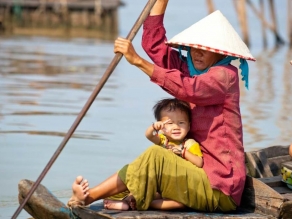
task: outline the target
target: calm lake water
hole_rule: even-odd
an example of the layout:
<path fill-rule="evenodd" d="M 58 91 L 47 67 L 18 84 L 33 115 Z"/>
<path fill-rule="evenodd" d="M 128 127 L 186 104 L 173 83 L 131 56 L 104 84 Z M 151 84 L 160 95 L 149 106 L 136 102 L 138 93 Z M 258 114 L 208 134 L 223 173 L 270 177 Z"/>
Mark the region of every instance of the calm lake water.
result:
<path fill-rule="evenodd" d="M 18 207 L 17 194 L 17 183 L 22 179 L 36 180 L 58 147 L 95 87 L 113 57 L 113 42 L 96 39 L 76 38 L 53 38 L 33 36 L 12 36 L 0 39 L 0 184 L 0 218 L 10 218 Z M 151 144 L 144 137 L 145 128 L 154 121 L 151 107 L 158 100 L 169 95 L 148 80 L 145 75 L 122 59 L 84 118 L 74 134 L 42 182 L 49 189 L 62 201 L 66 202 L 70 196 L 70 187 L 76 175 L 84 175 L 92 185 L 100 182 L 126 164 L 130 162 Z M 292 57 L 292 52 L 287 45 L 274 49 L 274 36 L 268 30 L 268 49 L 263 49 L 260 22 L 250 10 L 248 14 L 252 54 L 257 58 L 257 62 L 250 64 L 250 87 L 248 91 L 242 85 L 241 108 L 243 121 L 245 150 L 247 151 L 274 145 L 287 145 L 292 142 L 292 76 L 292 67 L 288 64 Z M 206 15 L 207 10 L 205 1 L 201 1 L 185 0 L 183 1 L 170 1 L 166 16 L 165 24 L 168 31 L 167 35 L 171 37 Z M 119 9 L 119 28 L 120 36 L 126 36 L 146 3 L 147 2 L 124 0 L 126 6 Z M 287 41 L 287 22 L 286 1 L 275 1 L 280 35 Z M 240 32 L 233 4 L 228 5 L 226 0 L 215 0 L 215 6 L 222 11 L 236 29 Z M 138 52 L 148 59 L 140 46 L 141 30 L 133 42 Z M 28 214 L 23 210 L 18 218 L 29 218 Z"/>

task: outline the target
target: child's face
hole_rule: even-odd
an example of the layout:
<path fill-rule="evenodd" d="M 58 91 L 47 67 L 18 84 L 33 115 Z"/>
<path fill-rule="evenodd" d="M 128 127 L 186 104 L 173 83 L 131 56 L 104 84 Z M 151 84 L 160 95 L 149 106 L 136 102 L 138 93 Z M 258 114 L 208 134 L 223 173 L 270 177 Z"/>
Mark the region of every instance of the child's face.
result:
<path fill-rule="evenodd" d="M 215 64 L 220 60 L 224 58 L 224 55 L 223 55 L 216 53 L 199 49 L 191 48 L 191 55 L 193 63 L 193 64 L 197 70 L 203 70 L 214 65 Z"/>
<path fill-rule="evenodd" d="M 167 121 L 164 126 L 162 130 L 164 134 L 169 140 L 176 141 L 182 141 L 186 136 L 190 129 L 190 123 L 187 114 L 178 109 L 177 109 L 173 111 L 169 111 L 163 110 L 161 113 L 161 121 L 163 122 Z"/>

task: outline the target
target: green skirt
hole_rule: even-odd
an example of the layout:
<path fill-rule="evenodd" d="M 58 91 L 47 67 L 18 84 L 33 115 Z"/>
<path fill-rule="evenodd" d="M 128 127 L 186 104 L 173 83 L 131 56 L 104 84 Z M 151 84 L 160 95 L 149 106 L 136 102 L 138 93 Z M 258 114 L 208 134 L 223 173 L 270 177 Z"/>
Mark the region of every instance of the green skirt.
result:
<path fill-rule="evenodd" d="M 212 189 L 207 176 L 204 170 L 194 165 L 190 162 L 159 146 L 154 145 L 150 147 L 135 160 L 131 163 L 123 167 L 118 173 L 119 176 L 125 184 L 136 200 L 136 206 L 137 210 L 147 210 L 155 196 L 156 192 L 160 193 L 163 198 L 167 198 L 181 203 L 196 210 L 211 212 L 215 210 L 220 210 L 224 211 L 235 210 L 236 207 L 232 199 L 221 192 L 217 190 Z"/>

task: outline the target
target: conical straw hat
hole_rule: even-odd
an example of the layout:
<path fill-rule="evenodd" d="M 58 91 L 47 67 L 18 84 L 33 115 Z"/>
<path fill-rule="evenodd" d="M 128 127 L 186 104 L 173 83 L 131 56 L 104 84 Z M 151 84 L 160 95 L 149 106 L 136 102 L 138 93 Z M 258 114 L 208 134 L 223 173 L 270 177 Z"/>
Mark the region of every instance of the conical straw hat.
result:
<path fill-rule="evenodd" d="M 255 61 L 255 58 L 251 54 L 248 48 L 234 29 L 229 22 L 219 10 L 217 10 L 199 21 L 175 36 L 166 43 L 172 47 L 185 46 L 192 47 L 213 52 L 245 59 Z"/>

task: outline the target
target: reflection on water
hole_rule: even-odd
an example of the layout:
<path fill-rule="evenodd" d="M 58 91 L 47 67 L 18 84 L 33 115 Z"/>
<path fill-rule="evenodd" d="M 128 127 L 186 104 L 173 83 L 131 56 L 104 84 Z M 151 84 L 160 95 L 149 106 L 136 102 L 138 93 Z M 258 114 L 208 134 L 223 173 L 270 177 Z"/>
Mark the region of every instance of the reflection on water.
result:
<path fill-rule="evenodd" d="M 292 66 L 288 63 L 291 59 L 292 55 L 292 50 L 288 50 L 285 56 L 286 58 L 284 62 L 283 76 L 281 81 L 283 85 L 283 93 L 279 104 L 280 106 L 279 115 L 278 113 L 276 125 L 279 127 L 282 139 L 287 142 L 292 142 L 292 115 L 291 117 L 292 111 L 292 95 L 291 76 L 292 70 L 291 72 Z"/>
<path fill-rule="evenodd" d="M 43 131 L 0 131 L 0 134 L 22 134 L 39 135 L 43 135 L 56 136 L 65 137 L 65 136 L 67 132 L 63 132 Z M 105 133 L 101 133 L 98 135 L 94 133 L 92 134 L 88 133 L 89 131 L 85 130 L 87 131 L 79 131 L 79 133 L 78 134 L 74 134 L 73 133 L 72 138 L 89 139 L 101 140 L 105 140 L 102 136 L 110 133 L 103 132 Z M 18 124 L 13 124 L 16 125 L 20 125 Z"/>
<path fill-rule="evenodd" d="M 30 121 L 22 123 L 8 122 L 7 124 L 5 121 L 17 116 L 18 118 L 41 117 L 45 118 L 52 117 L 76 117 L 80 109 L 80 101 L 83 101 L 88 97 L 82 94 L 91 91 L 99 79 L 111 57 L 112 53 L 108 52 L 112 44 L 104 42 L 98 46 L 99 52 L 90 51 L 91 46 L 88 41 L 77 43 L 73 41 L 52 41 L 48 38 L 12 38 L 2 41 L 0 50 L 1 54 L 1 59 L 0 63 L 1 71 L 1 88 L 0 93 L 2 101 L 1 108 L 1 120 L 5 119 L 0 126 L 5 130 L 0 130 L 0 134 L 19 133 L 60 136 L 65 136 L 67 129 L 59 132 L 35 130 L 29 125 Z M 98 134 L 91 134 L 90 131 L 79 131 L 73 137 L 79 138 L 100 139 L 104 139 Z M 112 81 L 107 84 L 106 89 L 118 89 L 118 85 Z M 108 102 L 112 101 L 111 96 L 105 96 L 98 98 L 100 102 Z M 18 130 L 19 126 L 25 127 L 26 130 Z M 106 53 L 101 51 L 106 49 Z"/>
<path fill-rule="evenodd" d="M 0 174 L 4 175 L 5 180 L 1 179 L 0 200 L 0 212 L 12 212 L 17 206 L 17 197 L 9 195 L 17 192 L 17 182 L 22 178 L 36 178 L 35 174 L 39 174 L 41 169 L 49 159 L 56 147 L 67 133 L 74 120 L 105 70 L 113 55 L 112 50 L 112 42 L 88 39 L 71 39 L 67 40 L 41 37 L 14 37 L 2 39 L 0 43 L 0 145 Z M 81 147 L 78 151 L 79 155 L 86 149 L 90 150 L 96 143 L 91 144 L 90 142 L 107 142 L 112 135 L 111 129 L 100 127 L 93 118 L 104 111 L 114 107 L 114 100 L 115 92 L 120 86 L 114 75 L 103 89 L 103 93 L 97 97 L 98 104 L 101 109 L 88 112 L 84 119 L 84 123 L 75 131 L 70 140 L 71 144 Z M 66 165 L 62 165 L 64 171 L 69 172 L 75 169 L 68 171 Z M 70 165 L 71 157 L 65 161 Z M 100 122 L 107 121 L 106 115 Z M 13 184 L 7 179 L 12 179 Z M 38 165 L 38 159 L 42 164 Z M 68 191 L 66 196 L 70 195 Z"/>
<path fill-rule="evenodd" d="M 249 91 L 244 93 L 242 98 L 244 129 L 245 141 L 245 145 L 251 149 L 280 144 L 284 145 L 288 145 L 292 140 L 291 136 L 292 132 L 291 128 L 288 124 L 292 122 L 291 111 L 292 102 L 291 101 L 291 78 L 292 68 L 289 64 L 289 57 L 291 57 L 291 51 L 290 49 L 283 47 L 273 49 L 261 52 L 256 58 L 255 66 L 251 69 L 252 71 L 250 79 L 252 85 Z"/>

